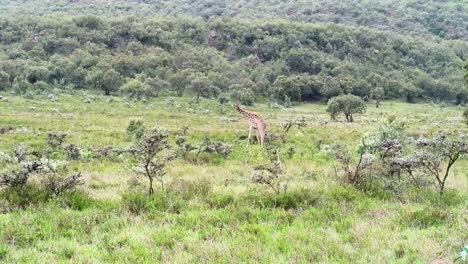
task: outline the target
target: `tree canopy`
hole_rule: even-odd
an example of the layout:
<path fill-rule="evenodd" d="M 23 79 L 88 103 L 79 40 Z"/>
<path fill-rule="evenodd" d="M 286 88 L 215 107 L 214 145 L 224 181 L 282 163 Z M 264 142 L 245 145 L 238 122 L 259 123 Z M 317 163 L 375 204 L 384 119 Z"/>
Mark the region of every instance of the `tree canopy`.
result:
<path fill-rule="evenodd" d="M 267 20 L 253 21 L 229 18 L 219 18 L 206 21 L 197 18 L 147 17 L 130 17 L 112 18 L 89 15 L 81 16 L 53 16 L 43 17 L 20 17 L 6 16 L 0 18 L 0 89 L 12 88 L 20 94 L 37 87 L 63 89 L 101 89 L 106 95 L 115 92 L 136 78 L 147 95 L 157 95 L 163 90 L 180 96 L 187 92 L 200 96 L 212 97 L 222 93 L 240 97 L 248 95 L 275 97 L 280 100 L 287 98 L 295 101 L 325 99 L 345 93 L 350 93 L 361 97 L 404 98 L 410 101 L 422 97 L 462 103 L 468 98 L 468 90 L 463 84 L 463 67 L 468 45 L 464 42 L 441 41 L 435 42 L 424 38 L 405 36 L 363 27 L 359 28 L 335 24 L 305 23 L 280 20 Z M 254 100 L 249 96 L 245 100 L 250 101 Z"/>

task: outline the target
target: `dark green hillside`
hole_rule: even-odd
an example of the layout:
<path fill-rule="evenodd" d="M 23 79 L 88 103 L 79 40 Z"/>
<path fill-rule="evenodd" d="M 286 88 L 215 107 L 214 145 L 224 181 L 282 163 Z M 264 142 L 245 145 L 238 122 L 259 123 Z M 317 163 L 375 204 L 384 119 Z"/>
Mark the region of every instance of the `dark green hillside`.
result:
<path fill-rule="evenodd" d="M 292 23 L 282 20 L 265 20 L 253 22 L 235 19 L 216 19 L 205 23 L 202 19 L 178 18 L 141 18 L 131 17 L 115 19 L 100 18 L 93 16 L 78 17 L 18 18 L 0 18 L 0 61 L 1 89 L 13 88 L 19 94 L 52 88 L 67 89 L 101 89 L 110 93 L 119 89 L 134 96 L 154 96 L 166 90 L 180 95 L 187 91 L 191 93 L 207 97 L 216 97 L 220 94 L 226 93 L 246 100 L 254 94 L 258 96 L 272 96 L 282 100 L 287 96 L 293 100 L 304 100 L 326 98 L 343 93 L 351 93 L 364 97 L 371 97 L 383 90 L 386 98 L 404 98 L 411 101 L 419 97 L 463 103 L 467 97 L 467 90 L 463 86 L 463 68 L 467 45 L 460 41 L 457 49 L 449 42 L 432 42 L 423 38 L 406 36 L 366 28 L 331 24 Z"/>
<path fill-rule="evenodd" d="M 468 40 L 468 3 L 462 0 L 436 1 L 415 0 L 407 1 L 386 0 L 382 1 L 361 0 L 357 1 L 324 0 L 316 1 L 309 0 L 299 1 L 283 1 L 277 0 L 271 1 L 225 0 L 221 1 L 207 0 L 143 0 L 124 1 L 120 0 L 89 0 L 85 1 L 75 0 L 26 0 L 22 1 L 0 0 L 0 13 L 5 13 L 19 15 L 42 15 L 46 14 L 85 15 L 89 14 L 98 15 L 170 15 L 200 17 L 207 19 L 219 17 L 237 17 L 247 19 L 270 18 L 280 18 L 292 21 L 311 22 L 328 22 L 351 25 L 367 26 L 376 29 L 423 36 L 434 36 L 447 39 L 457 39 Z"/>

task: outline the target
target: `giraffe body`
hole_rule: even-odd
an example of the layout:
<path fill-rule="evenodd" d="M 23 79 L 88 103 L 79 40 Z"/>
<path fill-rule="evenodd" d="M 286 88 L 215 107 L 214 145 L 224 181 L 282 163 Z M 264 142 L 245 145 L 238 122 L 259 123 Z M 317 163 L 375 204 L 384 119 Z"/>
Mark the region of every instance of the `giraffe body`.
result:
<path fill-rule="evenodd" d="M 256 134 L 257 140 L 260 144 L 261 145 L 263 145 L 267 127 L 266 121 L 259 115 L 257 113 L 249 111 L 242 109 L 237 103 L 236 107 L 235 107 L 237 111 L 243 115 L 248 118 L 249 128 L 248 143 L 250 144 L 251 135 L 252 129 L 256 130 Z"/>

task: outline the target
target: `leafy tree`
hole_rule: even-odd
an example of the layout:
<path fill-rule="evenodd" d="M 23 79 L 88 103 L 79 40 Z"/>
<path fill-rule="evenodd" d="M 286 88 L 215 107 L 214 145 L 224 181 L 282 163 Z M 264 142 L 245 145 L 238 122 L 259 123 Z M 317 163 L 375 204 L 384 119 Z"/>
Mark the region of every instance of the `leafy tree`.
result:
<path fill-rule="evenodd" d="M 105 95 L 110 95 L 114 91 L 118 90 L 122 82 L 122 77 L 118 72 L 111 68 L 107 68 L 107 69 L 103 67 L 102 69 L 97 69 L 91 72 L 86 78 L 87 82 L 93 85 L 95 88 L 103 90 Z"/>
<path fill-rule="evenodd" d="M 4 90 L 10 87 L 10 75 L 7 73 L 3 71 L 0 71 L 0 90 Z"/>
<path fill-rule="evenodd" d="M 329 76 L 328 76 L 324 79 L 323 84 L 323 85 L 320 90 L 320 94 L 324 97 L 326 98 L 330 98 L 336 96 L 337 96 L 343 93 L 343 91 L 339 83 L 336 79 Z"/>
<path fill-rule="evenodd" d="M 139 99 L 143 95 L 147 88 L 145 84 L 141 81 L 137 79 L 129 79 L 125 84 L 120 87 L 120 91 L 129 95 L 134 98 L 138 98 Z"/>
<path fill-rule="evenodd" d="M 203 75 L 195 75 L 197 76 L 193 76 L 188 87 L 190 91 L 196 95 L 196 101 L 198 104 L 200 97 L 201 96 L 208 96 L 210 92 L 210 85 L 209 81 L 207 77 Z"/>
<path fill-rule="evenodd" d="M 450 172 L 450 170 L 454 163 L 463 155 L 468 153 L 468 140 L 467 135 L 460 133 L 452 137 L 442 133 L 440 133 L 432 139 L 429 139 L 422 137 L 417 140 L 416 145 L 415 157 L 427 175 L 435 178 L 438 186 L 439 193 L 441 194 L 444 192 L 445 184 Z"/>
<path fill-rule="evenodd" d="M 340 113 L 344 114 L 347 121 L 349 122 L 353 122 L 353 114 L 358 113 L 364 113 L 366 110 L 366 105 L 364 101 L 360 98 L 356 96 L 350 94 L 346 94 L 331 98 L 328 102 L 326 111 L 330 114 L 333 119 L 336 119 L 336 115 Z"/>
<path fill-rule="evenodd" d="M 185 69 L 173 74 L 169 77 L 169 82 L 176 92 L 177 96 L 182 96 L 190 83 L 190 81 L 189 77 L 192 73 L 192 69 Z"/>
<path fill-rule="evenodd" d="M 161 92 L 170 88 L 170 83 L 162 79 L 155 77 L 157 78 L 148 78 L 145 80 L 145 84 L 147 88 L 145 92 L 146 96 L 151 97 L 158 97 Z"/>

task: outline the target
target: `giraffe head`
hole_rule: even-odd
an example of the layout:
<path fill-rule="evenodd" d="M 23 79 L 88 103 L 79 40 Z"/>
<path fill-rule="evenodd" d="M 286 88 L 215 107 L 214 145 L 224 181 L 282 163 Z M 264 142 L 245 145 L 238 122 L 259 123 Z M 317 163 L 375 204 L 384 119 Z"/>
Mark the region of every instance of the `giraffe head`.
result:
<path fill-rule="evenodd" d="M 240 111 L 241 109 L 239 102 L 238 104 L 237 102 L 234 106 L 237 111 Z"/>

